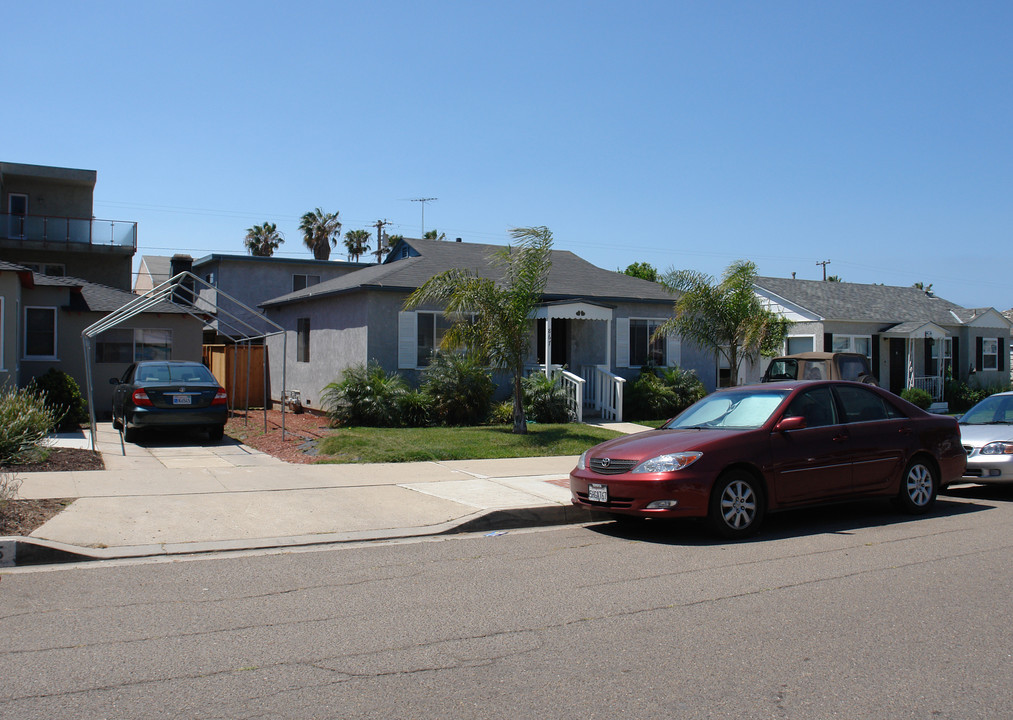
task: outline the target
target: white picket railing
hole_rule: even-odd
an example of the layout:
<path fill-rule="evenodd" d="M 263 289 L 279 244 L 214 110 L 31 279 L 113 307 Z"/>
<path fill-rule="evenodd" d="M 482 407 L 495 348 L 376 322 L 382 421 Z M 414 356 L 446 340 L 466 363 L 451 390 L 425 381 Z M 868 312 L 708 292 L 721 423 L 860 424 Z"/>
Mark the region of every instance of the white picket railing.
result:
<path fill-rule="evenodd" d="M 581 371 L 583 377 L 586 383 L 587 391 L 585 398 L 585 403 L 599 413 L 604 420 L 622 421 L 623 392 L 624 378 L 613 374 L 601 366 L 584 366 Z"/>
<path fill-rule="evenodd" d="M 576 422 L 583 423 L 584 391 L 585 380 L 575 374 L 563 369 L 555 370 L 555 376 L 560 378 L 562 385 L 567 391 L 568 404 L 571 411 L 574 415 Z"/>
<path fill-rule="evenodd" d="M 912 383 L 912 387 L 923 390 L 929 393 L 935 401 L 941 401 L 943 398 L 943 379 L 937 376 L 915 376 Z"/>

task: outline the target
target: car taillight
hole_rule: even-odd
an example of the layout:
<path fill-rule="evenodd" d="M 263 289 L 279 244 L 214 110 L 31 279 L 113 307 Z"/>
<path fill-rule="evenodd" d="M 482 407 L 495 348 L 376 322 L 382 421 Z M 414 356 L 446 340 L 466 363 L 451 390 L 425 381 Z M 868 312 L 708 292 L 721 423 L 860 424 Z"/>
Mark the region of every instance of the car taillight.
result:
<path fill-rule="evenodd" d="M 214 405 L 218 405 L 227 404 L 228 398 L 226 391 L 223 389 L 219 388 L 211 404 Z"/>
<path fill-rule="evenodd" d="M 146 393 L 144 389 L 136 389 L 132 394 L 132 400 L 135 406 L 152 406 L 152 402 Z"/>

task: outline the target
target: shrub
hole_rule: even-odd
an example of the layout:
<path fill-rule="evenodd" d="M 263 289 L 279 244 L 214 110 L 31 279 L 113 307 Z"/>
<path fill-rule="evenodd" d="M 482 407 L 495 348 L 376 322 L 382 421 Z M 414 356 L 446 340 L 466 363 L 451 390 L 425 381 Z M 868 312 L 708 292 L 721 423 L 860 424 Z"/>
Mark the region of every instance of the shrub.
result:
<path fill-rule="evenodd" d="M 401 400 L 409 391 L 404 379 L 396 373 L 386 373 L 379 365 L 371 363 L 367 365 L 357 365 L 345 370 L 340 381 L 332 382 L 325 387 L 321 400 L 332 425 L 359 425 L 381 427 L 396 427 L 402 425 Z"/>
<path fill-rule="evenodd" d="M 525 415 L 527 419 L 542 423 L 565 423 L 571 421 L 568 395 L 561 382 L 540 372 L 536 372 L 522 380 Z"/>
<path fill-rule="evenodd" d="M 477 425 L 488 417 L 495 387 L 490 375 L 484 366 L 474 355 L 436 352 L 429 367 L 424 371 L 422 391 L 431 398 L 432 418 L 434 423 L 448 425 Z"/>
<path fill-rule="evenodd" d="M 955 380 L 951 377 L 947 379 L 945 385 L 944 396 L 948 403 L 950 412 L 961 413 L 965 412 L 973 406 L 990 395 L 1011 389 L 1009 384 L 978 387 L 971 387 L 968 383 Z"/>
<path fill-rule="evenodd" d="M 929 408 L 933 401 L 932 395 L 928 392 L 919 388 L 907 388 L 901 392 L 901 398 L 911 403 L 924 410 Z"/>
<path fill-rule="evenodd" d="M 433 406 L 433 399 L 424 392 L 417 390 L 411 390 L 400 396 L 398 403 L 401 416 L 401 424 L 407 427 L 424 427 L 432 424 Z"/>
<path fill-rule="evenodd" d="M 490 424 L 513 424 L 513 418 L 514 404 L 512 400 L 508 400 L 493 405 L 488 420 Z"/>
<path fill-rule="evenodd" d="M 57 411 L 47 404 L 45 394 L 31 384 L 25 388 L 6 387 L 0 391 L 0 464 L 7 465 L 23 461 L 35 448 L 38 442 L 47 436 L 57 425 L 59 418 Z"/>
<path fill-rule="evenodd" d="M 624 417 L 647 420 L 672 418 L 706 395 L 706 390 L 694 371 L 676 367 L 656 369 L 651 367 L 644 367 L 636 380 L 629 384 L 624 396 Z"/>
<path fill-rule="evenodd" d="M 43 375 L 34 379 L 35 387 L 45 392 L 47 404 L 54 409 L 60 418 L 59 427 L 63 429 L 71 429 L 89 420 L 86 404 L 75 379 L 63 371 L 51 368 Z"/>

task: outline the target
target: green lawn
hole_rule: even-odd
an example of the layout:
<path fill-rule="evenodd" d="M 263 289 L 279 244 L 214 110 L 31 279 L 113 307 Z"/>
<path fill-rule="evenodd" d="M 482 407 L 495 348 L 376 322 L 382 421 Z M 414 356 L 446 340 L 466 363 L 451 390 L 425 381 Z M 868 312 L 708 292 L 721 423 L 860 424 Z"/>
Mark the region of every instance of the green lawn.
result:
<path fill-rule="evenodd" d="M 577 455 L 595 444 L 622 435 L 614 431 L 574 423 L 570 424 L 529 424 L 527 435 L 516 435 L 510 432 L 510 426 L 395 428 L 352 427 L 337 429 L 320 441 L 318 448 L 323 462 L 340 463 L 370 463 Z"/>

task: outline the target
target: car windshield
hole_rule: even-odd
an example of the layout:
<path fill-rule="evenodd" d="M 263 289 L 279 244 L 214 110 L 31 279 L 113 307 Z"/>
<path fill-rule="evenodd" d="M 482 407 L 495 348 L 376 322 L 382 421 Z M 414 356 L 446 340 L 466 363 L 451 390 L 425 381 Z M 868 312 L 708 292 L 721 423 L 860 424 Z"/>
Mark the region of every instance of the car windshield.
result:
<path fill-rule="evenodd" d="M 993 395 L 983 400 L 974 406 L 960 418 L 960 425 L 1009 424 L 1013 424 L 1013 395 Z"/>
<path fill-rule="evenodd" d="M 215 381 L 209 370 L 201 365 L 174 365 L 166 363 L 147 363 L 138 366 L 135 376 L 135 382 L 142 383 L 158 383 L 162 382 L 173 383 L 185 382 L 192 383 L 210 383 Z"/>
<path fill-rule="evenodd" d="M 797 379 L 798 367 L 797 360 L 788 358 L 781 358 L 773 360 L 768 368 L 766 376 L 768 380 L 772 381 Z"/>
<path fill-rule="evenodd" d="M 753 429 L 761 427 L 774 413 L 788 394 L 788 390 L 772 391 L 759 391 L 754 388 L 712 394 L 699 401 L 663 427 L 669 429 L 704 428 Z"/>

